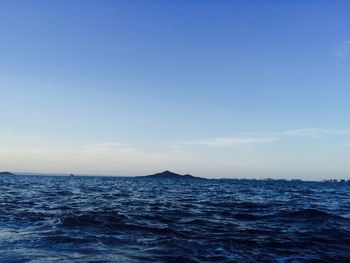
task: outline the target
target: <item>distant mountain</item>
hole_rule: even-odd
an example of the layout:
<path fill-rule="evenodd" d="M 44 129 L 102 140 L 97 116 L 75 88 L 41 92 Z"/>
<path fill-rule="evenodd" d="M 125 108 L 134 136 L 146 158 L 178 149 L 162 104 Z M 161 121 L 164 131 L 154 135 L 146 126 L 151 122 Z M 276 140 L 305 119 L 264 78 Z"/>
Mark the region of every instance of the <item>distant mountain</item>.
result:
<path fill-rule="evenodd" d="M 0 172 L 0 175 L 15 175 L 15 174 L 8 172 Z"/>
<path fill-rule="evenodd" d="M 150 175 L 144 176 L 138 176 L 138 178 L 144 178 L 161 179 L 203 179 L 205 178 L 195 177 L 193 176 L 188 174 L 184 175 L 181 175 L 167 170 L 163 172 Z"/>

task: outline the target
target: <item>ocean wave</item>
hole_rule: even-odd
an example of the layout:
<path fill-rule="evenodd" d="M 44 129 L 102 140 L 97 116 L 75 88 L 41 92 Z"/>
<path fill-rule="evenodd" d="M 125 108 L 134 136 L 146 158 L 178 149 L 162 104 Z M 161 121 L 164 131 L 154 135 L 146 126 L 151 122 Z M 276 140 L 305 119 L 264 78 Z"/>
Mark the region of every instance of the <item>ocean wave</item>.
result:
<path fill-rule="evenodd" d="M 0 178 L 0 262 L 180 262 L 350 262 L 350 220 L 348 216 L 349 201 L 347 187 L 332 189 L 333 184 L 293 182 L 274 183 L 250 181 L 219 181 L 191 182 L 132 179 L 124 178 L 77 178 L 19 176 L 8 178 Z"/>

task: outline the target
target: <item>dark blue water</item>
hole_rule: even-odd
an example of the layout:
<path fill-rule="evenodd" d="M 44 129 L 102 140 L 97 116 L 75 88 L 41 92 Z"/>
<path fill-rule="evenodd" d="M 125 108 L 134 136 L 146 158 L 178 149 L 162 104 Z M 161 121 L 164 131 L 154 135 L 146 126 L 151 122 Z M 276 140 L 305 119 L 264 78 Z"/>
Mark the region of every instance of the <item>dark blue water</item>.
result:
<path fill-rule="evenodd" d="M 350 185 L 338 183 L 284 182 L 254 181 L 184 180 L 156 180 L 128 178 L 10 176 L 0 176 L 0 262 L 7 262 L 350 262 Z"/>

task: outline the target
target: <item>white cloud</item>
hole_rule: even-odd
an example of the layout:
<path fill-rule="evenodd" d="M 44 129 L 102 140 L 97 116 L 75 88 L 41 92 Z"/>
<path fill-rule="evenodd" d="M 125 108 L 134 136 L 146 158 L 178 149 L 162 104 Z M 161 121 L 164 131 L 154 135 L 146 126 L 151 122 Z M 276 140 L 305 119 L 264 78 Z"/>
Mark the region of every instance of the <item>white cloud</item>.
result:
<path fill-rule="evenodd" d="M 324 139 L 331 136 L 350 136 L 350 130 L 346 129 L 333 129 L 311 128 L 301 128 L 299 129 L 286 130 L 281 132 L 273 132 L 257 134 L 257 133 L 249 133 L 227 137 L 215 137 L 199 139 L 190 140 L 174 143 L 173 146 L 182 147 L 188 145 L 198 145 L 218 147 L 233 147 L 237 146 L 246 145 L 265 144 L 274 143 L 281 140 L 286 137 L 292 137 L 308 139 Z"/>
<path fill-rule="evenodd" d="M 89 153 L 108 153 L 119 152 L 117 153 L 124 152 L 132 152 L 136 150 L 131 146 L 131 145 L 123 143 L 105 142 L 101 142 L 103 143 L 91 144 L 83 146 L 83 151 Z"/>
<path fill-rule="evenodd" d="M 277 137 L 253 137 L 241 136 L 237 136 L 235 137 L 216 137 L 203 139 L 186 141 L 182 142 L 182 144 L 187 145 L 201 145 L 212 146 L 221 147 L 236 146 L 243 145 L 260 144 L 273 143 L 279 140 L 279 138 Z"/>
<path fill-rule="evenodd" d="M 345 41 L 344 41 L 341 47 L 336 51 L 336 55 L 340 58 L 342 59 L 346 59 L 350 58 L 350 39 L 349 39 Z"/>
<path fill-rule="evenodd" d="M 321 139 L 327 136 L 341 136 L 350 135 L 350 130 L 344 129 L 331 129 L 311 128 L 305 128 L 301 129 L 297 129 L 284 131 L 282 134 L 284 135 L 291 136 L 308 138 L 317 139 Z"/>

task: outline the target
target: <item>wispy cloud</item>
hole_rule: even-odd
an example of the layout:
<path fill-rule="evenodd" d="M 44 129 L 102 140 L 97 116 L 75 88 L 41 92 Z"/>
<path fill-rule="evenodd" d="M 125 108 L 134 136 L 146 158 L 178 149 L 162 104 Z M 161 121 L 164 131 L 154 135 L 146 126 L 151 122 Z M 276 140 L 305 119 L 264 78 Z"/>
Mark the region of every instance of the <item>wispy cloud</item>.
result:
<path fill-rule="evenodd" d="M 293 137 L 302 139 L 325 139 L 331 136 L 350 136 L 350 129 L 333 129 L 311 128 L 302 128 L 298 129 L 294 129 L 277 132 L 261 133 L 262 134 L 254 133 L 249 133 L 236 135 L 228 137 L 214 137 L 199 139 L 188 140 L 175 143 L 173 145 L 181 147 L 188 145 L 198 145 L 218 147 L 232 147 L 244 145 L 267 144 L 273 143 L 284 140 L 287 137 Z"/>
<path fill-rule="evenodd" d="M 289 136 L 302 137 L 307 138 L 320 139 L 324 138 L 328 136 L 341 136 L 350 135 L 350 130 L 344 129 L 331 129 L 311 128 L 305 128 L 301 129 L 297 129 L 285 131 L 281 134 Z"/>
<path fill-rule="evenodd" d="M 339 145 L 342 146 L 350 147 L 350 143 L 344 143 L 342 144 Z"/>
<path fill-rule="evenodd" d="M 345 41 L 344 41 L 341 46 L 342 47 L 340 47 L 336 50 L 336 54 L 339 58 L 344 59 L 349 59 L 350 57 L 350 39 L 349 39 Z"/>
<path fill-rule="evenodd" d="M 126 152 L 132 152 L 136 150 L 131 146 L 131 145 L 123 143 L 107 142 L 103 142 L 101 143 L 91 144 L 83 146 L 83 151 L 90 153 L 101 153 Z"/>
<path fill-rule="evenodd" d="M 234 137 L 216 137 L 203 139 L 195 140 L 183 141 L 182 144 L 187 145 L 203 145 L 208 146 L 225 147 L 234 146 L 245 145 L 258 144 L 262 144 L 273 143 L 279 140 L 279 138 L 277 137 L 253 137 L 241 136 L 238 136 Z"/>
<path fill-rule="evenodd" d="M 0 129 L 0 133 L 10 134 L 14 132 L 13 131 L 11 128 L 2 128 L 4 129 Z"/>

